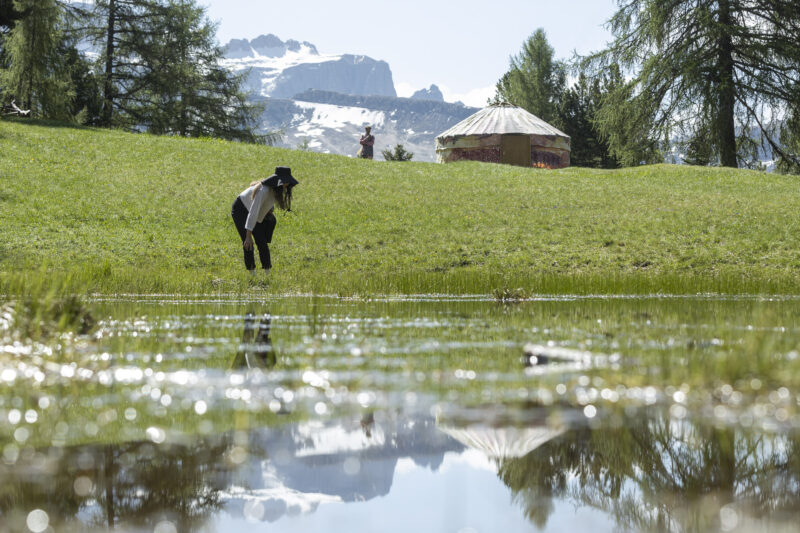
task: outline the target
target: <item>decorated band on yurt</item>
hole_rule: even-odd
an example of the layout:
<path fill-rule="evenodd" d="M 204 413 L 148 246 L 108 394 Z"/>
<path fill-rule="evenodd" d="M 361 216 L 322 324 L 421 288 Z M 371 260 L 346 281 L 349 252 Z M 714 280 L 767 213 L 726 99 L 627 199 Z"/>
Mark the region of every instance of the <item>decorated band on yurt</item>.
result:
<path fill-rule="evenodd" d="M 570 137 L 541 119 L 521 108 L 507 103 L 497 103 L 485 108 L 455 125 L 436 138 L 436 150 L 438 162 L 447 162 L 470 160 L 554 169 L 568 167 L 570 160 Z"/>

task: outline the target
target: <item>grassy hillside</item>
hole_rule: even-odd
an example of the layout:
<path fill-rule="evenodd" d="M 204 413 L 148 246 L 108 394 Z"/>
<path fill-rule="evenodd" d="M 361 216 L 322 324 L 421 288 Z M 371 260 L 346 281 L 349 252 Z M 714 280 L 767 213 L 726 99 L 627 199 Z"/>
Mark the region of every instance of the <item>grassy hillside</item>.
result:
<path fill-rule="evenodd" d="M 6 292 L 55 280 L 70 287 L 101 292 L 206 292 L 247 290 L 253 287 L 241 263 L 241 245 L 230 218 L 230 204 L 249 181 L 270 175 L 276 165 L 289 165 L 301 183 L 295 190 L 293 214 L 280 213 L 272 249 L 275 268 L 271 280 L 256 287 L 273 292 L 310 291 L 347 294 L 445 292 L 449 293 L 582 292 L 800 292 L 800 194 L 798 178 L 743 171 L 660 165 L 615 171 L 576 169 L 548 171 L 478 163 L 438 164 L 373 161 L 210 140 L 190 140 L 0 120 L 0 288 Z"/>

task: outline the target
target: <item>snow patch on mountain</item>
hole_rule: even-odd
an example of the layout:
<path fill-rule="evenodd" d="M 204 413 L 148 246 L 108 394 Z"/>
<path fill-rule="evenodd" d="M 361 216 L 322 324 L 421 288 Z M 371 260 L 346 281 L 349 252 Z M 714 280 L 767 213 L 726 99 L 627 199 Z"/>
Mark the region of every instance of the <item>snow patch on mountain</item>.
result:
<path fill-rule="evenodd" d="M 355 155 L 358 148 L 360 135 L 364 133 L 364 125 L 371 125 L 383 133 L 387 120 L 384 112 L 358 107 L 344 106 L 298 101 L 293 101 L 297 109 L 289 123 L 283 125 L 284 136 L 282 145 L 294 148 L 302 145 L 307 142 L 306 148 L 317 152 Z"/>
<path fill-rule="evenodd" d="M 300 101 L 295 99 L 295 103 L 300 109 L 311 110 L 311 117 L 305 120 L 301 127 L 307 129 L 317 127 L 328 128 L 340 131 L 353 125 L 361 127 L 368 125 L 375 127 L 382 127 L 385 123 L 386 118 L 384 112 L 358 107 L 351 107 Z"/>
<path fill-rule="evenodd" d="M 478 110 L 466 106 L 426 100 L 416 100 L 405 98 L 370 96 L 358 96 L 322 91 L 306 91 L 293 100 L 272 98 L 264 99 L 265 111 L 262 117 L 261 130 L 266 131 L 280 130 L 282 134 L 281 146 L 291 148 L 301 147 L 318 152 L 355 156 L 365 125 L 371 125 L 376 139 L 374 150 L 376 160 L 382 159 L 381 152 L 386 149 L 392 150 L 396 144 L 403 144 L 405 149 L 414 153 L 414 161 L 435 161 L 434 137 Z"/>
<path fill-rule="evenodd" d="M 341 503 L 342 499 L 337 496 L 333 496 L 317 493 L 308 493 L 285 487 L 277 477 L 264 474 L 264 482 L 272 485 L 268 488 L 255 489 L 233 486 L 226 491 L 221 491 L 220 496 L 226 503 L 226 511 L 232 516 L 240 516 L 252 522 L 259 521 L 273 522 L 287 514 L 294 515 L 314 513 L 321 503 Z"/>
<path fill-rule="evenodd" d="M 278 145 L 296 149 L 304 144 L 307 149 L 322 153 L 331 153 L 354 156 L 359 147 L 359 140 L 364 131 L 364 125 L 371 125 L 376 136 L 375 159 L 382 159 L 381 150 L 393 148 L 397 144 L 403 144 L 406 149 L 414 153 L 414 161 L 435 161 L 433 137 L 436 132 L 430 130 L 418 132 L 411 128 L 405 128 L 400 125 L 394 113 L 360 107 L 293 101 L 296 106 L 296 111 L 290 120 L 279 125 L 283 132 L 283 139 Z M 264 125 L 265 130 L 278 128 L 278 124 Z"/>
<path fill-rule="evenodd" d="M 389 64 L 361 55 L 322 55 L 312 43 L 290 40 L 285 42 L 271 33 L 252 40 L 235 39 L 226 44 L 222 66 L 245 77 L 243 89 L 250 93 L 250 99 L 266 104 L 260 126 L 261 131 L 280 131 L 282 136 L 281 146 L 308 149 L 318 152 L 355 156 L 366 124 L 372 126 L 376 136 L 375 157 L 381 159 L 381 150 L 392 149 L 399 143 L 413 153 L 415 161 L 435 161 L 434 136 L 478 110 L 443 101 L 442 92 L 436 85 L 416 92 L 413 98 L 397 98 Z"/>

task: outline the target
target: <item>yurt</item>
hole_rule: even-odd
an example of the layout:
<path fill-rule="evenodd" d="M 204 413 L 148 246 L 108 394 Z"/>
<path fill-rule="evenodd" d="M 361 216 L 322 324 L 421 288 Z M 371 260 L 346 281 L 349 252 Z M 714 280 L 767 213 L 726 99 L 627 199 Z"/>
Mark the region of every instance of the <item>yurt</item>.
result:
<path fill-rule="evenodd" d="M 492 427 L 470 426 L 465 427 L 451 426 L 437 421 L 437 428 L 467 447 L 481 452 L 491 459 L 503 459 L 523 457 L 542 445 L 563 433 L 565 429 L 551 427 L 545 424 L 541 424 L 537 426 L 520 428 L 514 427 Z"/>
<path fill-rule="evenodd" d="M 562 168 L 570 166 L 570 137 L 541 119 L 521 108 L 507 103 L 498 103 L 489 106 L 474 114 L 437 136 L 436 141 L 437 162 L 447 162 L 470 160 L 547 168 Z"/>

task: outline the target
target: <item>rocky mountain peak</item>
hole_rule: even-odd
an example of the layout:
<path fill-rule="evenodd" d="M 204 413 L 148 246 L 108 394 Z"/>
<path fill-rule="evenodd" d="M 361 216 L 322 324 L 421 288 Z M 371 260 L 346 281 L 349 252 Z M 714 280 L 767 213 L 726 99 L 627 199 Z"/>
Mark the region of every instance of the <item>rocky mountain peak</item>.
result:
<path fill-rule="evenodd" d="M 251 46 L 256 49 L 283 48 L 285 47 L 283 41 L 275 35 L 270 33 L 271 34 L 262 35 L 255 38 L 250 42 Z"/>
<path fill-rule="evenodd" d="M 431 100 L 440 102 L 444 101 L 443 95 L 441 91 L 437 85 L 433 84 L 427 89 L 421 89 L 415 92 L 410 98 L 412 99 L 427 100 Z"/>
<path fill-rule="evenodd" d="M 232 39 L 224 48 L 226 58 L 237 59 L 257 57 L 280 58 L 285 56 L 287 52 L 292 52 L 299 53 L 305 51 L 309 55 L 319 55 L 317 48 L 312 44 L 306 41 L 300 42 L 296 40 L 290 39 L 285 42 L 273 34 L 265 34 L 257 37 L 251 40 L 243 39 Z"/>
<path fill-rule="evenodd" d="M 293 39 L 289 39 L 284 43 L 288 50 L 295 52 L 300 52 L 303 47 L 306 47 L 311 55 L 319 55 L 318 51 L 315 45 L 306 41 L 300 42 Z"/>

